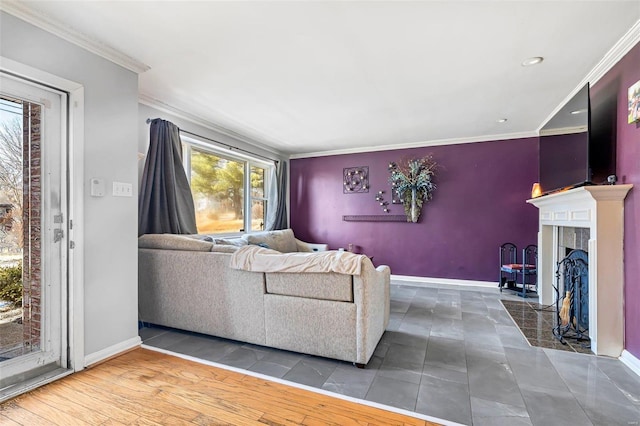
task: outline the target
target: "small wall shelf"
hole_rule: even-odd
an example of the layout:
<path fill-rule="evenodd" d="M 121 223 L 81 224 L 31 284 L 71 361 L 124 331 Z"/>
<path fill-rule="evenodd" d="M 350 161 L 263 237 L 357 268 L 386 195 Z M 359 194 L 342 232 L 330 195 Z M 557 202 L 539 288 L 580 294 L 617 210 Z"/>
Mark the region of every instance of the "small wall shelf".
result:
<path fill-rule="evenodd" d="M 406 222 L 407 220 L 406 215 L 343 215 L 343 221 L 356 222 Z"/>

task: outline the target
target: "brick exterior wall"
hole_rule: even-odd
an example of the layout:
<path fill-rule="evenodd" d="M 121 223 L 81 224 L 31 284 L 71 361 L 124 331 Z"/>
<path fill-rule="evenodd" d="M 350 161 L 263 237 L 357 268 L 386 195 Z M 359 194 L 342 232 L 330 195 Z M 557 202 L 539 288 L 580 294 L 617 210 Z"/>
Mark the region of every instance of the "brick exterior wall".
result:
<path fill-rule="evenodd" d="M 41 218 L 41 135 L 40 131 L 41 117 L 41 106 L 24 102 L 23 107 L 23 338 L 25 352 L 33 351 L 40 349 L 41 329 Z"/>

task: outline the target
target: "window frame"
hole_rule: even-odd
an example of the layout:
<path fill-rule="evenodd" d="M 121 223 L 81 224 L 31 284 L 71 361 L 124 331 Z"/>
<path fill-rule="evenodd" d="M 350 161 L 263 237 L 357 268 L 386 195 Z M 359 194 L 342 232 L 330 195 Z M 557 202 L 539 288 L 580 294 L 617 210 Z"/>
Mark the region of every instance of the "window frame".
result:
<path fill-rule="evenodd" d="M 270 181 L 272 169 L 276 166 L 271 162 L 251 156 L 213 145 L 198 138 L 193 136 L 187 136 L 180 134 L 180 138 L 182 143 L 182 161 L 189 184 L 191 186 L 191 160 L 192 148 L 230 160 L 243 163 L 244 172 L 243 183 L 243 227 L 244 231 L 220 233 L 211 234 L 222 237 L 234 237 L 249 233 L 262 232 L 261 230 L 252 230 L 252 220 L 251 209 L 253 200 L 264 200 L 264 217 L 267 218 L 267 211 L 271 203 L 269 199 L 270 189 L 270 185 L 274 183 Z M 253 197 L 251 191 L 251 167 L 258 167 L 264 169 L 264 198 Z"/>

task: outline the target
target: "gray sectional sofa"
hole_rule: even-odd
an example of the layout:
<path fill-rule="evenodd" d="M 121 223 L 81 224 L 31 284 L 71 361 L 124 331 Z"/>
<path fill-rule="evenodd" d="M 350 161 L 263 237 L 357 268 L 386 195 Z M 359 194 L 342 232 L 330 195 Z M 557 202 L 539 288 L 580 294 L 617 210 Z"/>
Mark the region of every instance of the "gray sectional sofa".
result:
<path fill-rule="evenodd" d="M 139 313 L 141 321 L 266 346 L 347 361 L 363 366 L 369 361 L 389 321 L 389 295 L 390 269 L 386 266 L 375 267 L 366 256 L 361 256 L 360 275 L 352 275 L 334 272 L 314 273 L 254 272 L 230 268 L 230 261 L 238 246 L 260 240 L 261 235 L 251 234 L 243 241 L 204 241 L 183 236 L 169 235 L 146 235 L 139 238 Z M 309 246 L 298 240 L 291 244 L 292 232 L 288 230 L 276 235 L 269 233 L 262 234 L 264 240 L 276 245 L 286 240 L 289 248 L 297 250 L 323 250 L 326 246 Z"/>

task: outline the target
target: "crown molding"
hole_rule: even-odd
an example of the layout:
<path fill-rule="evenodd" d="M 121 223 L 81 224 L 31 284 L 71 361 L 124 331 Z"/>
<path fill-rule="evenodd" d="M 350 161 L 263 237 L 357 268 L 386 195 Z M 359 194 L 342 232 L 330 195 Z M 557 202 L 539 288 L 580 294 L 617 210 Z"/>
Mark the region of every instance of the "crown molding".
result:
<path fill-rule="evenodd" d="M 514 133 L 478 136 L 476 137 L 443 139 L 391 145 L 373 146 L 361 147 L 326 151 L 291 154 L 289 158 L 294 159 L 339 155 L 384 151 L 407 149 L 438 146 L 464 144 L 470 143 L 485 142 L 526 138 L 533 137 L 538 137 L 538 132 L 532 131 Z"/>
<path fill-rule="evenodd" d="M 588 126 L 573 126 L 575 127 L 570 127 L 558 128 L 546 130 L 540 130 L 539 136 L 548 136 L 563 135 L 583 133 L 588 131 Z"/>
<path fill-rule="evenodd" d="M 604 56 L 588 74 L 583 79 L 567 96 L 548 116 L 537 129 L 538 133 L 564 105 L 579 91 L 588 83 L 592 86 L 598 81 L 618 63 L 634 46 L 640 42 L 640 20 L 638 20 L 608 52 Z"/>
<path fill-rule="evenodd" d="M 35 26 L 40 28 L 89 51 L 138 74 L 142 73 L 150 69 L 149 66 L 135 59 L 112 47 L 74 29 L 65 25 L 46 14 L 40 12 L 33 9 L 21 2 L 13 0 L 2 0 L 0 3 L 0 10 L 4 11 Z"/>
<path fill-rule="evenodd" d="M 248 138 L 245 136 L 223 127 L 213 123 L 206 119 L 170 105 L 146 94 L 140 93 L 138 99 L 140 103 L 146 105 L 155 109 L 188 121 L 196 125 L 237 140 L 284 159 L 286 155 L 270 147 Z"/>
<path fill-rule="evenodd" d="M 590 72 L 583 80 L 578 87 L 582 87 L 588 82 L 592 85 L 598 81 L 620 61 L 640 40 L 640 20 L 638 20 L 625 34 L 605 55 L 601 60 Z"/>

